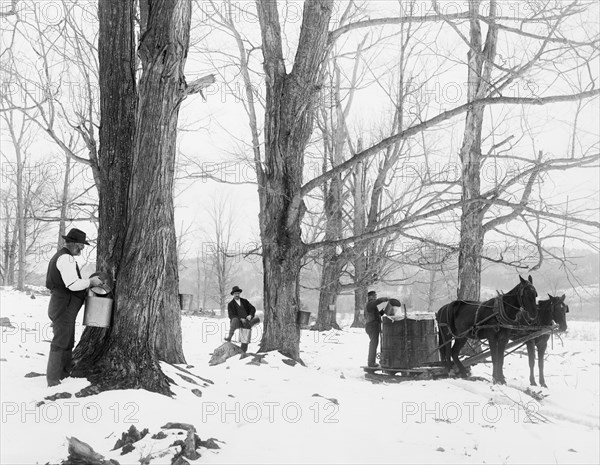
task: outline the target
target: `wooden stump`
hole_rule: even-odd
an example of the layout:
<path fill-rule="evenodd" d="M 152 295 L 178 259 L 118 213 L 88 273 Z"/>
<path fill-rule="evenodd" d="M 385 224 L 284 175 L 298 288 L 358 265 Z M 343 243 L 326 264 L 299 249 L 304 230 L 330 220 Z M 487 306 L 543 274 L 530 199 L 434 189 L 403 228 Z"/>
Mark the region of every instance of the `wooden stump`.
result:
<path fill-rule="evenodd" d="M 86 443 L 81 441 L 74 437 L 67 438 L 69 444 L 68 449 L 69 455 L 66 461 L 62 461 L 62 465 L 120 465 L 116 460 L 107 460 L 100 454 L 94 451 L 93 448 Z"/>
<path fill-rule="evenodd" d="M 240 354 L 244 353 L 240 347 L 230 342 L 226 342 L 216 349 L 214 351 L 209 361 L 209 365 L 212 366 L 224 363 L 227 359 Z"/>

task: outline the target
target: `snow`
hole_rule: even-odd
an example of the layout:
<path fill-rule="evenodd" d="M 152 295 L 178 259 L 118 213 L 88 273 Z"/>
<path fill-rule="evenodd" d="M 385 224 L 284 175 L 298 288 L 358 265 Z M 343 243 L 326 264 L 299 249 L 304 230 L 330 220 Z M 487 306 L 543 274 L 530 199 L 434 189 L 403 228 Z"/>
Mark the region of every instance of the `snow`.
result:
<path fill-rule="evenodd" d="M 184 439 L 183 430 L 168 430 L 165 440 L 150 439 L 168 422 L 192 423 L 201 439 L 217 438 L 220 450 L 200 448 L 202 457 L 189 463 L 599 463 L 599 323 L 569 321 L 569 332 L 561 339 L 554 337 L 548 348 L 545 370 L 549 388 L 531 387 L 540 401 L 529 395 L 527 355 L 514 353 L 505 359 L 506 386 L 491 385 L 491 364 L 479 364 L 473 368 L 473 379 L 397 380 L 387 377 L 375 382 L 366 378 L 360 366 L 365 364 L 368 340 L 364 330 L 348 328 L 350 321 L 342 321 L 343 330 L 320 333 L 302 330 L 301 355 L 306 366 L 289 364 L 279 353 L 271 352 L 261 357 L 233 357 L 221 365 L 209 366 L 210 352 L 221 344 L 228 328 L 228 321 L 184 315 L 182 322 L 184 345 L 189 374 L 165 363 L 162 370 L 178 384 L 173 386 L 174 399 L 141 390 L 112 391 L 78 399 L 74 394 L 89 384 L 85 379 L 67 379 L 59 386 L 47 388 L 45 377 L 24 377 L 28 372 L 44 373 L 52 332 L 46 314 L 49 297 L 39 296 L 35 299 L 6 287 L 0 291 L 1 316 L 10 318 L 15 328 L 3 327 L 0 351 L 2 418 L 0 464 L 59 463 L 67 457 L 67 438 L 73 436 L 93 447 L 96 452 L 125 464 L 139 464 L 141 458 L 152 454 L 151 464 L 169 464 L 178 447 L 168 447 L 177 439 Z M 131 425 L 151 431 L 126 456 L 110 449 Z M 54 401 L 44 400 L 45 395 L 69 392 L 74 396 Z M 261 326 L 253 334 L 249 352 L 257 349 Z M 77 340 L 83 328 L 77 324 Z M 200 398 L 191 389 L 201 390 Z"/>

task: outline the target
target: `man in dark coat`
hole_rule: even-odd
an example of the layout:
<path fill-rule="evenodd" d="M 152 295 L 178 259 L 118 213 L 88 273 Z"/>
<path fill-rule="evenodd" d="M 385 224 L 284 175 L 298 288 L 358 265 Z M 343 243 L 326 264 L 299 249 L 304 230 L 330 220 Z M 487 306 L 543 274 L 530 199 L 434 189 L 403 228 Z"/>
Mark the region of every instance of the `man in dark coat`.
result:
<path fill-rule="evenodd" d="M 61 380 L 69 376 L 72 369 L 72 350 L 74 346 L 76 317 L 84 301 L 87 288 L 102 285 L 102 280 L 96 276 L 86 279 L 82 278 L 75 256 L 80 255 L 84 247 L 89 244 L 84 231 L 74 228 L 64 237 L 66 244 L 51 259 L 48 266 L 46 281 L 46 286 L 51 292 L 51 296 L 48 309 L 48 315 L 52 322 L 53 333 L 47 367 L 47 382 L 49 387 L 60 384 Z"/>
<path fill-rule="evenodd" d="M 260 322 L 260 318 L 255 317 L 256 309 L 248 300 L 240 297 L 242 290 L 237 285 L 232 288 L 231 294 L 233 298 L 228 305 L 228 315 L 230 319 L 230 328 L 228 337 L 224 339 L 229 342 L 238 328 L 242 328 L 249 329 L 256 324 Z M 249 343 L 241 343 L 241 348 L 245 353 Z"/>
<path fill-rule="evenodd" d="M 381 317 L 384 313 L 384 310 L 379 310 L 378 305 L 389 300 L 386 296 L 378 299 L 375 291 L 369 291 L 367 295 L 368 301 L 364 312 L 365 320 L 365 330 L 370 339 L 368 357 L 368 367 L 378 367 L 376 361 L 376 357 L 379 341 L 379 337 L 381 330 Z"/>

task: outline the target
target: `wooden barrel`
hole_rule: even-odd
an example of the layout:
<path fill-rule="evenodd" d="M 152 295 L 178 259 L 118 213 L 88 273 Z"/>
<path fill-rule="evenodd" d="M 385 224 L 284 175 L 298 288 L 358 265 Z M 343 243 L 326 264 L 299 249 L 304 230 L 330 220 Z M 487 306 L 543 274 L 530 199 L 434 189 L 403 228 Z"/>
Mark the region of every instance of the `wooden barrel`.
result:
<path fill-rule="evenodd" d="M 384 368 L 398 369 L 403 368 L 414 368 L 429 363 L 439 361 L 438 336 L 434 315 L 421 314 L 417 317 L 384 317 L 382 323 L 382 333 L 380 365 Z"/>

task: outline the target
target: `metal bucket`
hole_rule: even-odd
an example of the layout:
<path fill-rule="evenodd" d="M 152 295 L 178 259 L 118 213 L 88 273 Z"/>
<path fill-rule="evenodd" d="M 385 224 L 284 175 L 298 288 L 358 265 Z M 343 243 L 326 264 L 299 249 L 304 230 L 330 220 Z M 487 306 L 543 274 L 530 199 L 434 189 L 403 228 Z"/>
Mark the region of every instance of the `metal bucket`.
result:
<path fill-rule="evenodd" d="M 311 312 L 303 311 L 298 311 L 297 318 L 297 323 L 302 326 L 304 326 L 309 325 Z"/>
<path fill-rule="evenodd" d="M 189 311 L 191 310 L 193 299 L 193 294 L 179 294 L 180 307 L 182 310 Z"/>
<path fill-rule="evenodd" d="M 249 344 L 251 341 L 251 329 L 247 328 L 239 328 L 239 335 L 238 333 L 239 342 Z"/>
<path fill-rule="evenodd" d="M 85 300 L 85 306 L 83 324 L 87 326 L 102 327 L 109 328 L 111 320 L 113 299 L 107 296 L 102 297 L 97 295 L 90 288 Z"/>

